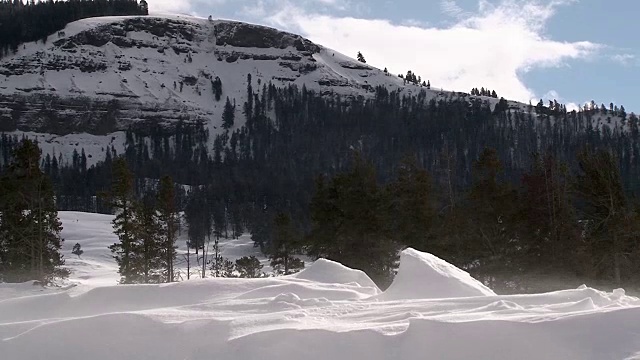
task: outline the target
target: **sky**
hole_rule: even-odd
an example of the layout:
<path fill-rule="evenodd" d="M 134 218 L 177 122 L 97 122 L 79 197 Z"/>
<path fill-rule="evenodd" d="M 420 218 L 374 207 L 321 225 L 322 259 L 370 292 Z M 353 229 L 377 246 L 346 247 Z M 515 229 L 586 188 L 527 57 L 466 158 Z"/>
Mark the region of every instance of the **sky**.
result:
<path fill-rule="evenodd" d="M 148 0 L 151 12 L 168 12 L 237 20 L 266 25 L 300 34 L 317 43 L 353 57 L 360 51 L 369 64 L 399 75 L 411 70 L 424 79 L 429 79 L 433 88 L 469 92 L 473 87 L 494 89 L 499 96 L 524 102 L 555 99 L 571 109 L 592 100 L 598 103 L 624 105 L 627 111 L 640 112 L 640 41 L 633 28 L 640 13 L 640 0 L 367 0 Z"/>

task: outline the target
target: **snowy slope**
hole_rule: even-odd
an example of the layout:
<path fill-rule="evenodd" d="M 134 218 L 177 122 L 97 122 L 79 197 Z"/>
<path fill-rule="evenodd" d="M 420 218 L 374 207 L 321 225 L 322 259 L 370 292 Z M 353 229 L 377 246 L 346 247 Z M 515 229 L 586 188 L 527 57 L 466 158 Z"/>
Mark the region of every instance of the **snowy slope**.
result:
<path fill-rule="evenodd" d="M 640 300 L 625 295 L 623 290 L 605 293 L 587 287 L 544 294 L 499 296 L 480 286 L 464 272 L 433 256 L 409 249 L 402 253 L 400 274 L 386 294 L 393 294 L 393 300 L 386 299 L 364 274 L 333 262 L 320 260 L 296 276 L 259 279 L 199 279 L 164 285 L 108 285 L 118 277 L 112 273 L 115 268 L 104 245 L 116 239 L 108 232 L 110 216 L 61 212 L 66 240 L 65 251 L 68 266 L 73 270 L 72 281 L 81 283 L 75 288 L 43 291 L 28 284 L 0 284 L 0 352 L 2 359 L 155 359 L 350 359 L 384 360 L 391 359 L 498 359 L 627 360 L 640 358 Z M 241 245 L 240 240 L 226 247 L 225 254 L 237 256 L 255 249 Z M 69 252 L 74 242 L 80 242 L 86 251 L 82 258 L 73 260 Z M 458 291 L 471 288 L 477 289 L 474 293 Z"/>
<path fill-rule="evenodd" d="M 10 119 L 17 97 L 41 106 L 53 106 L 63 116 L 67 113 L 70 120 L 62 128 L 43 123 L 35 109 L 24 111 L 19 119 L 13 119 L 24 129 L 34 130 L 52 128 L 45 132 L 65 133 L 81 129 L 97 132 L 95 124 L 88 125 L 77 116 L 86 110 L 86 103 L 77 103 L 72 99 L 86 99 L 97 104 L 93 115 L 98 116 L 108 108 L 106 102 L 116 100 L 121 120 L 117 127 L 147 120 L 162 121 L 183 119 L 206 121 L 214 134 L 219 127 L 225 97 L 242 105 L 247 95 L 247 75 L 251 73 L 254 90 L 259 91 L 264 84 L 271 83 L 277 86 L 298 85 L 321 92 L 334 92 L 349 96 L 368 96 L 378 84 L 393 88 L 404 88 L 402 80 L 295 35 L 260 26 L 222 20 L 211 21 L 187 16 L 162 16 L 158 17 L 107 17 L 86 19 L 69 24 L 62 32 L 50 36 L 46 44 L 29 42 L 14 55 L 0 60 L 0 96 L 0 115 Z M 223 91 L 221 102 L 214 101 L 211 81 L 217 77 L 221 78 Z M 411 85 L 408 91 L 419 88 Z"/>
<path fill-rule="evenodd" d="M 375 87 L 381 85 L 410 95 L 425 90 L 428 97 L 466 97 L 466 94 L 427 90 L 416 85 L 403 83 L 401 79 L 296 35 L 261 26 L 224 20 L 209 21 L 205 19 L 179 15 L 141 17 L 105 17 L 85 19 L 69 24 L 63 31 L 49 36 L 46 42 L 27 43 L 20 47 L 16 54 L 0 59 L 0 130 L 21 136 L 38 137 L 48 140 L 42 153 L 67 157 L 81 143 L 90 142 L 84 149 L 90 156 L 89 165 L 104 159 L 104 148 L 114 145 L 117 151 L 124 146 L 124 137 L 120 131 L 132 126 L 144 129 L 154 123 L 170 128 L 179 121 L 202 122 L 207 126 L 212 141 L 215 134 L 221 132 L 221 116 L 226 98 L 237 104 L 236 128 L 243 125 L 242 105 L 247 97 L 247 77 L 251 74 L 251 83 L 255 94 L 268 82 L 280 87 L 291 85 L 304 86 L 322 94 L 340 93 L 344 99 L 373 96 Z M 222 83 L 221 101 L 215 101 L 212 82 L 218 77 Z M 484 98 L 490 103 L 497 99 Z"/>
<path fill-rule="evenodd" d="M 104 159 L 104 149 L 112 145 L 118 150 L 124 147 L 124 137 L 121 131 L 131 126 L 144 130 L 154 123 L 170 128 L 179 121 L 202 122 L 207 125 L 212 142 L 215 134 L 221 132 L 221 116 L 226 98 L 237 104 L 236 128 L 243 125 L 242 105 L 247 97 L 247 77 L 251 74 L 251 85 L 255 94 L 268 82 L 280 87 L 293 84 L 299 87 L 305 86 L 321 94 L 341 93 L 343 99 L 373 96 L 375 87 L 380 86 L 409 95 L 425 91 L 427 100 L 437 98 L 479 100 L 495 106 L 499 100 L 465 93 L 422 88 L 335 51 L 296 35 L 261 26 L 225 20 L 212 20 L 180 15 L 158 15 L 143 17 L 103 17 L 86 19 L 71 23 L 61 32 L 50 35 L 45 43 L 39 42 L 23 44 L 14 55 L 0 59 L 0 131 L 46 139 L 44 154 L 59 155 L 69 159 L 73 150 L 85 148 L 90 166 Z M 621 132 L 628 129 L 621 117 L 599 114 L 593 117 L 593 126 Z M 212 81 L 217 78 L 222 81 L 222 98 L 215 102 Z M 524 104 L 508 100 L 507 107 L 527 112 L 536 110 Z"/>

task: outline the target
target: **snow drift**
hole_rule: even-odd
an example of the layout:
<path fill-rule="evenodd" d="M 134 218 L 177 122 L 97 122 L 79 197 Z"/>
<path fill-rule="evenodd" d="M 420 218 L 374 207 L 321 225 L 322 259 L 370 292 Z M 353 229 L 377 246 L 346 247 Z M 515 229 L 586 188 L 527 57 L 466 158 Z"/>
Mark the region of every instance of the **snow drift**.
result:
<path fill-rule="evenodd" d="M 398 273 L 390 287 L 379 297 L 384 300 L 414 299 L 447 298 L 482 296 L 492 296 L 496 295 L 493 291 L 474 279 L 466 272 L 433 255 L 408 248 L 401 253 Z"/>
<path fill-rule="evenodd" d="M 295 278 L 308 280 L 323 283 L 352 284 L 363 287 L 369 287 L 374 289 L 378 289 L 374 282 L 362 271 L 360 270 L 351 269 L 339 263 L 325 259 L 318 259 L 309 267 L 297 274 L 293 275 Z"/>
<path fill-rule="evenodd" d="M 199 279 L 164 285 L 104 286 L 118 274 L 107 275 L 108 269 L 116 269 L 105 246 L 113 240 L 106 233 L 110 216 L 61 212 L 66 237 L 85 246 L 88 252 L 68 265 L 73 272 L 70 281 L 79 285 L 73 288 L 44 289 L 28 284 L 0 284 L 0 359 L 5 360 L 56 359 L 86 360 L 138 359 L 169 360 L 252 359 L 276 357 L 280 359 L 358 359 L 377 360 L 400 359 L 555 359 L 570 360 L 635 359 L 640 353 L 640 300 L 626 295 L 621 289 L 608 293 L 586 287 L 543 294 L 498 296 L 461 270 L 432 255 L 409 249 L 402 253 L 398 277 L 387 291 L 381 294 L 366 275 L 331 261 L 319 260 L 298 275 L 256 279 Z M 237 239 L 228 247 L 235 257 L 243 247 Z M 72 244 L 66 244 L 64 249 L 69 259 Z M 253 251 L 250 240 L 245 237 L 247 251 Z"/>

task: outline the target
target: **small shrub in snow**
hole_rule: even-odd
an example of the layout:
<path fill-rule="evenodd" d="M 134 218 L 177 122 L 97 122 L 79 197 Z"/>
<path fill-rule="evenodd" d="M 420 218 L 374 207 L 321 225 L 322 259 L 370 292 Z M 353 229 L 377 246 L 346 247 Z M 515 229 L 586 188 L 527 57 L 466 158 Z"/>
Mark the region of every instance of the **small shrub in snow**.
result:
<path fill-rule="evenodd" d="M 79 257 L 85 252 L 81 249 L 81 245 L 78 243 L 76 243 L 73 248 L 72 253 L 73 254 L 78 256 Z"/>
<path fill-rule="evenodd" d="M 254 256 L 248 257 L 246 256 L 236 260 L 236 269 L 239 273 L 241 278 L 257 278 L 262 276 L 261 269 L 262 271 L 263 266 L 258 259 Z"/>

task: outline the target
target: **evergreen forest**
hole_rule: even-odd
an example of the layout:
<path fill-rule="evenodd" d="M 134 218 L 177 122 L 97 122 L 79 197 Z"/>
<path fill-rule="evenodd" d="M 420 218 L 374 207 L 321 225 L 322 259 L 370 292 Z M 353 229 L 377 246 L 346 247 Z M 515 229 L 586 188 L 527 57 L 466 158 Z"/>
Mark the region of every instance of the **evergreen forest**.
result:
<path fill-rule="evenodd" d="M 406 246 L 430 252 L 464 269 L 500 292 L 542 291 L 551 286 L 549 279 L 572 282 L 596 281 L 636 287 L 639 279 L 640 225 L 637 202 L 640 149 L 638 118 L 617 106 L 590 106 L 570 112 L 556 102 L 511 108 L 503 98 L 493 107 L 484 98 L 466 99 L 455 96 L 432 98 L 425 89 L 413 97 L 380 87 L 371 98 L 319 95 L 305 88 L 258 85 L 247 76 L 247 102 L 238 105 L 226 100 L 222 133 L 211 135 L 202 123 L 177 123 L 174 127 L 128 128 L 124 153 L 117 153 L 113 147 L 104 149 L 104 160 L 89 168 L 84 150 L 75 151 L 68 162 L 63 156 L 46 154 L 40 159 L 40 170 L 51 182 L 57 209 L 120 214 L 114 222 L 122 242 L 111 247 L 125 282 L 173 281 L 172 264 L 180 213 L 188 227 L 189 244 L 196 253 L 216 246 L 219 239 L 250 232 L 256 247 L 260 247 L 282 275 L 297 271 L 302 265 L 298 256 L 325 257 L 367 272 L 382 288 L 389 284 L 397 268 L 397 252 Z M 10 174 L 22 139 L 4 134 L 0 138 L 1 172 Z M 232 273 L 236 265 L 219 258 L 215 250 L 208 268 L 215 276 Z M 241 262 L 242 274 L 262 275 L 249 257 Z M 153 243 L 157 256 L 146 257 L 144 248 Z"/>

